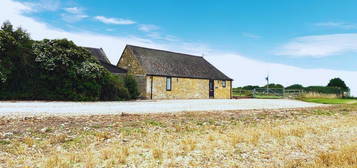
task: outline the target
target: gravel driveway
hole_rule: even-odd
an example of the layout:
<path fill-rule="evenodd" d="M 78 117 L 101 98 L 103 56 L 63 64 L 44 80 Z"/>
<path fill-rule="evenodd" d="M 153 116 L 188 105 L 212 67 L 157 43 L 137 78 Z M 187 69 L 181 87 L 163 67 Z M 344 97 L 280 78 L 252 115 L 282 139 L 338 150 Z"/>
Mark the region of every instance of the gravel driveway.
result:
<path fill-rule="evenodd" d="M 295 100 L 277 99 L 233 99 L 229 100 L 219 99 L 210 99 L 206 100 L 172 100 L 150 101 L 111 102 L 52 102 L 30 101 L 16 101 L 12 102 L 8 101 L 0 102 L 0 116 L 15 117 L 38 116 L 63 115 L 67 116 L 88 115 L 111 114 L 115 114 L 128 113 L 133 114 L 156 113 L 164 113 L 188 111 L 206 111 L 229 110 L 261 109 L 293 108 L 297 108 L 321 106 L 321 104 L 309 103 Z"/>

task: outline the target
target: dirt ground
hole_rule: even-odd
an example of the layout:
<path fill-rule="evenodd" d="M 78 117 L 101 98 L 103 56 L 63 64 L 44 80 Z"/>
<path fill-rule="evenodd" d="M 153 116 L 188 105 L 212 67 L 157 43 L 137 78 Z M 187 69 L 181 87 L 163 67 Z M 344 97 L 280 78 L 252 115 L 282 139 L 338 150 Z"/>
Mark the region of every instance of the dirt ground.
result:
<path fill-rule="evenodd" d="M 135 114 L 51 117 L 22 117 L 18 118 L 0 117 L 0 167 L 158 167 L 296 167 L 357 167 L 357 105 L 339 105 L 337 106 L 291 109 L 241 110 L 202 112 L 189 112 L 139 115 Z"/>

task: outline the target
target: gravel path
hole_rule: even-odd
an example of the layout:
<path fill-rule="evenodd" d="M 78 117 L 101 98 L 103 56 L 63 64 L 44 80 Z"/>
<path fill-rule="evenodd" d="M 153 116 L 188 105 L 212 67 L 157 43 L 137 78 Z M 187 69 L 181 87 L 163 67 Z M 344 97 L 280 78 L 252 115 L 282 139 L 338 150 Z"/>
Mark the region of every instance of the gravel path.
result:
<path fill-rule="evenodd" d="M 293 108 L 297 108 L 321 106 L 321 104 L 309 103 L 294 100 L 278 99 L 242 99 L 234 100 L 236 99 L 226 100 L 209 99 L 207 100 L 172 100 L 150 101 L 113 102 L 52 102 L 30 101 L 16 101 L 12 102 L 8 101 L 0 102 L 0 116 L 15 117 L 40 116 L 63 115 L 67 116 L 88 115 L 111 114 L 115 114 L 128 113 L 133 114 L 156 113 L 164 113 L 188 111 L 206 111 L 229 110 L 261 109 Z"/>
<path fill-rule="evenodd" d="M 309 103 L 295 100 L 277 99 L 251 99 L 225 100 L 210 99 L 206 100 L 172 100 L 150 101 L 113 102 L 52 102 L 30 101 L 18 101 L 10 102 L 8 101 L 0 102 L 0 116 L 15 117 L 38 116 L 64 115 L 67 116 L 88 115 L 109 114 L 118 114 L 125 113 L 134 114 L 157 113 L 164 113 L 188 111 L 206 111 L 229 110 L 264 109 L 293 108 L 322 106 L 321 104 Z"/>

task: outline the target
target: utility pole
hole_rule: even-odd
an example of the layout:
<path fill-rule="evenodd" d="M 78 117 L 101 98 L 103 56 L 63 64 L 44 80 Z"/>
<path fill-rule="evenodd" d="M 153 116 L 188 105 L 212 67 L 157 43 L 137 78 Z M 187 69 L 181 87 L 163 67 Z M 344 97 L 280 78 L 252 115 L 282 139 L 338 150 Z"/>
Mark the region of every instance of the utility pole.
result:
<path fill-rule="evenodd" d="M 265 78 L 267 82 L 266 89 L 267 96 L 269 93 L 269 73 L 266 78 Z"/>

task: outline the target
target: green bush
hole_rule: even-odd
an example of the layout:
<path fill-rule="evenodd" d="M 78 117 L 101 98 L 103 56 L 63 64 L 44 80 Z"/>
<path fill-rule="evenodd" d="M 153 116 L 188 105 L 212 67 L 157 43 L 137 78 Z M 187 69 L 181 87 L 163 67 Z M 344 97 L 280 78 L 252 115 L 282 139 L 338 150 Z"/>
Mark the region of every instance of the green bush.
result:
<path fill-rule="evenodd" d="M 105 101 L 116 100 L 126 100 L 130 99 L 130 95 L 128 90 L 124 85 L 124 79 L 121 77 L 114 75 L 110 74 L 108 79 L 106 79 L 102 88 L 101 93 L 101 100 Z"/>
<path fill-rule="evenodd" d="M 318 93 L 331 94 L 338 94 L 342 93 L 341 90 L 341 89 L 334 87 L 317 86 L 308 86 L 310 87 L 306 87 L 304 90 L 307 92 L 314 92 Z"/>
<path fill-rule="evenodd" d="M 273 88 L 272 89 L 274 88 L 276 89 L 280 89 L 284 88 L 284 86 L 280 84 L 276 84 L 272 83 L 268 85 L 269 88 Z M 265 86 L 262 87 L 265 88 L 267 87 L 267 86 L 266 84 Z"/>
<path fill-rule="evenodd" d="M 61 100 L 84 101 L 94 101 L 103 100 L 107 101 L 120 100 L 126 100 L 132 98 L 136 98 L 137 90 L 136 81 L 132 78 L 127 78 L 123 79 L 113 75 L 103 67 L 99 63 L 86 49 L 77 46 L 71 41 L 65 39 L 33 41 L 28 34 L 21 29 L 14 30 L 11 24 L 7 22 L 1 27 L 0 35 L 0 99 L 37 100 Z"/>
<path fill-rule="evenodd" d="M 126 75 L 124 79 L 124 82 L 126 89 L 127 87 L 130 95 L 131 100 L 132 99 L 136 99 L 139 95 L 137 83 L 134 77 L 130 75 Z"/>
<path fill-rule="evenodd" d="M 285 88 L 286 89 L 295 89 L 302 90 L 305 88 L 300 84 L 295 84 L 291 85 Z"/>

